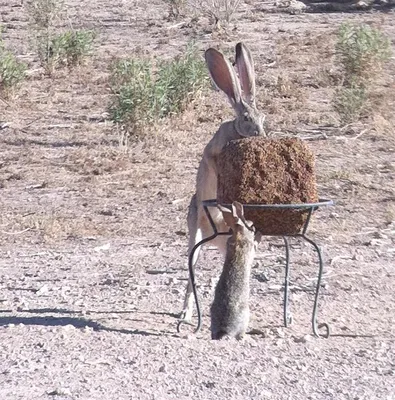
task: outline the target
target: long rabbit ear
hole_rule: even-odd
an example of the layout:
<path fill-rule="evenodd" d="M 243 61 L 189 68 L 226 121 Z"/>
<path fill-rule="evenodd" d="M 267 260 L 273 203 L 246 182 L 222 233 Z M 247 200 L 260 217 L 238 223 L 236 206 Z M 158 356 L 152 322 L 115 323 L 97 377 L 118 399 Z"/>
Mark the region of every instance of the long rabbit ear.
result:
<path fill-rule="evenodd" d="M 233 231 L 235 228 L 235 226 L 237 222 L 237 218 L 235 218 L 233 211 L 232 211 L 225 207 L 221 205 L 219 205 L 217 206 L 222 213 L 225 222 Z"/>
<path fill-rule="evenodd" d="M 237 222 L 236 223 L 240 225 L 243 225 L 248 226 L 245 219 L 244 214 L 244 209 L 242 204 L 236 201 L 235 200 L 232 204 L 232 210 L 233 216 Z"/>
<path fill-rule="evenodd" d="M 232 66 L 228 60 L 226 60 L 222 53 L 210 47 L 205 53 L 205 58 L 208 69 L 212 79 L 217 87 L 221 90 L 228 96 L 229 100 L 235 109 L 241 100 L 241 91 L 240 84 L 238 80 L 235 72 Z"/>
<path fill-rule="evenodd" d="M 255 106 L 255 79 L 254 64 L 252 56 L 250 50 L 246 46 L 246 45 L 240 42 L 236 46 L 236 58 L 235 62 L 237 66 L 238 71 L 242 90 L 244 95 L 244 98 L 249 105 Z"/>
<path fill-rule="evenodd" d="M 235 200 L 232 204 L 232 209 L 234 217 L 237 218 L 244 219 L 244 212 L 243 205 L 240 203 L 236 201 Z"/>

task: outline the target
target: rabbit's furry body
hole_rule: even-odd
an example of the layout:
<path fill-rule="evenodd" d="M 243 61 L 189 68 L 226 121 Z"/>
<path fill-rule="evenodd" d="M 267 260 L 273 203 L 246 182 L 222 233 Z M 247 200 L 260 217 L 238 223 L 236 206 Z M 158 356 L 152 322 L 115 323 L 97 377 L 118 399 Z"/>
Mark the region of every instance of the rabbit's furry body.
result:
<path fill-rule="evenodd" d="M 239 74 L 239 79 L 234 69 L 221 53 L 214 49 L 207 50 L 205 56 L 209 72 L 216 86 L 226 94 L 236 113 L 236 118 L 231 121 L 224 122 L 204 149 L 203 156 L 198 169 L 196 185 L 196 191 L 191 200 L 188 212 L 188 228 L 189 234 L 188 255 L 196 244 L 213 233 L 212 228 L 202 205 L 203 200 L 217 199 L 217 159 L 222 149 L 228 142 L 246 137 L 264 135 L 264 116 L 257 111 L 255 104 L 255 77 L 252 56 L 247 47 L 240 42 L 236 46 L 236 64 Z M 183 317 L 186 321 L 191 319 L 193 302 L 192 295 L 192 284 L 189 279 L 184 304 Z M 210 213 L 219 232 L 227 230 L 221 211 L 211 207 Z M 224 256 L 226 252 L 226 237 L 220 235 L 210 242 L 210 246 L 216 246 Z M 192 263 L 195 266 L 200 251 L 195 251 Z"/>
<path fill-rule="evenodd" d="M 250 311 L 249 313 L 250 274 L 252 265 L 255 255 L 256 247 L 261 237 L 260 233 L 256 231 L 251 221 L 247 221 L 244 217 L 243 206 L 237 202 L 233 202 L 231 211 L 224 207 L 219 206 L 219 210 L 222 214 L 227 226 L 231 228 L 232 234 L 227 241 L 226 250 L 226 256 L 221 275 L 215 290 L 214 300 L 211 307 L 211 329 L 212 339 L 220 339 L 225 336 L 234 337 L 240 340 L 244 335 L 248 327 Z"/>

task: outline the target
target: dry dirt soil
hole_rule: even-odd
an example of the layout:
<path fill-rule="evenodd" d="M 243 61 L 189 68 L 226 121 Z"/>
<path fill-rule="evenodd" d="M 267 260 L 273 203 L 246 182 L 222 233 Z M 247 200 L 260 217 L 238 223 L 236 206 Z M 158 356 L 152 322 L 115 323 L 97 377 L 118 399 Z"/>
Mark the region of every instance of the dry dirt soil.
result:
<path fill-rule="evenodd" d="M 342 21 L 366 22 L 382 29 L 395 44 L 395 13 L 391 12 L 289 14 L 272 10 L 271 4 L 251 1 L 243 5 L 227 31 L 213 31 L 208 20 L 168 19 L 168 7 L 163 1 L 66 1 L 68 16 L 58 28 L 80 27 L 97 31 L 93 57 L 84 65 L 70 71 L 60 69 L 51 78 L 45 75 L 32 48 L 25 5 L 15 0 L 1 0 L 0 7 L 5 43 L 28 64 L 28 78 L 13 99 L 1 99 L 0 165 L 0 400 L 65 399 L 184 399 L 395 400 L 395 209 L 394 58 L 383 74 L 368 116 L 361 123 L 341 127 L 331 104 L 337 74 L 333 62 L 335 31 Z M 108 119 L 107 108 L 111 98 L 108 67 L 115 58 L 153 55 L 167 58 L 181 53 L 191 39 L 203 50 L 213 45 L 231 55 L 236 42 L 245 40 L 256 58 L 258 102 L 273 133 L 296 135 L 307 140 L 317 157 L 317 175 L 320 197 L 332 199 L 336 205 L 315 212 L 309 232 L 323 250 L 325 269 L 318 311 L 318 321 L 330 324 L 332 335 L 327 339 L 312 336 L 311 317 L 318 260 L 310 245 L 291 240 L 291 305 L 293 323 L 288 329 L 282 326 L 284 251 L 281 240 L 267 236 L 261 244 L 252 273 L 251 332 L 244 341 L 210 341 L 209 308 L 223 261 L 214 248 L 206 248 L 197 268 L 197 283 L 203 311 L 203 328 L 196 336 L 188 325 L 178 335 L 176 328 L 187 278 L 186 260 L 187 240 L 186 213 L 202 151 L 221 122 L 232 117 L 231 108 L 221 94 L 210 90 L 194 102 L 183 115 L 162 122 L 146 141 L 124 145 L 118 129 Z"/>

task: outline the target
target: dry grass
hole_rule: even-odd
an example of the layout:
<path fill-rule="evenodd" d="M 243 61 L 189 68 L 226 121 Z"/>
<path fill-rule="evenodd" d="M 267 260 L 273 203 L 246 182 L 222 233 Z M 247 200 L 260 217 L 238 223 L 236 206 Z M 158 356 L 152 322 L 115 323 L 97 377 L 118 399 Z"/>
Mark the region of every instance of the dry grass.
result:
<path fill-rule="evenodd" d="M 208 74 L 203 60 L 194 44 L 189 44 L 181 55 L 170 60 L 154 60 L 133 58 L 119 60 L 112 65 L 110 84 L 113 95 L 113 99 L 109 109 L 110 118 L 131 137 L 142 137 L 152 130 L 152 125 L 157 125 L 166 118 L 182 113 L 190 102 L 198 98 L 207 86 Z"/>
<path fill-rule="evenodd" d="M 0 223 L 3 237 L 13 237 L 18 235 L 24 237 L 28 237 L 32 240 L 38 240 L 39 242 L 48 243 L 61 242 L 67 240 L 81 239 L 104 234 L 104 231 L 88 216 L 78 217 L 74 214 L 66 215 L 62 215 L 58 212 L 54 211 L 46 211 L 41 213 L 26 213 L 26 215 L 15 214 L 4 217 Z"/>
<path fill-rule="evenodd" d="M 72 172 L 79 174 L 88 176 L 92 175 L 95 176 L 109 174 L 123 170 L 127 167 L 129 160 L 127 156 L 116 148 L 110 148 L 104 147 L 101 149 L 94 148 L 90 149 L 85 147 L 69 152 L 65 161 L 65 168 Z"/>
<path fill-rule="evenodd" d="M 364 117 L 369 117 L 371 113 L 372 105 L 370 97 L 371 93 L 379 87 L 379 81 L 386 72 L 384 68 L 390 59 L 391 53 L 390 41 L 382 31 L 367 24 L 351 24 L 346 22 L 341 24 L 337 33 L 336 50 L 336 61 L 341 72 L 342 80 L 341 84 L 335 91 L 333 101 L 334 106 L 340 117 L 340 121 L 343 125 L 349 123 L 357 121 Z"/>
<path fill-rule="evenodd" d="M 268 70 L 262 70 L 262 74 L 258 79 L 259 84 L 263 87 L 258 95 L 259 103 L 268 115 L 268 123 L 273 131 L 284 130 L 295 131 L 299 125 L 318 125 L 333 124 L 335 119 L 332 114 L 333 110 L 327 106 L 317 113 L 315 90 L 325 88 L 329 91 L 319 93 L 320 99 L 325 94 L 330 100 L 330 91 L 332 86 L 337 80 L 337 73 L 331 64 L 334 56 L 334 34 L 318 34 L 308 31 L 301 34 L 281 35 L 276 41 L 275 68 Z"/>
<path fill-rule="evenodd" d="M 186 0 L 189 6 L 193 9 L 195 13 L 206 16 L 216 23 L 228 24 L 232 19 L 235 13 L 236 13 L 242 2 L 241 0 L 204 0 L 200 1 L 192 0 Z"/>
<path fill-rule="evenodd" d="M 394 124 L 393 120 L 392 122 L 380 114 L 374 113 L 371 118 L 371 123 L 375 134 L 382 136 L 393 137 L 395 136 Z"/>
<path fill-rule="evenodd" d="M 308 94 L 304 87 L 300 85 L 297 77 L 293 77 L 283 70 L 277 76 L 273 78 L 274 82 L 270 85 L 266 85 L 264 89 L 258 95 L 258 104 L 267 115 L 268 123 L 274 130 L 284 129 L 289 130 L 294 129 L 304 112 L 308 98 Z"/>
<path fill-rule="evenodd" d="M 276 46 L 279 65 L 284 68 L 289 67 L 300 69 L 309 68 L 319 65 L 323 66 L 333 59 L 335 52 L 335 31 L 332 30 L 324 34 L 311 31 L 307 31 L 300 34 L 282 35 L 276 41 Z"/>
<path fill-rule="evenodd" d="M 394 224 L 395 222 L 395 206 L 392 204 L 391 204 L 386 207 L 386 212 L 385 219 L 387 224 Z"/>
<path fill-rule="evenodd" d="M 328 179 L 333 180 L 348 180 L 352 179 L 353 176 L 355 176 L 353 172 L 350 170 L 343 169 L 339 169 L 337 170 L 336 170 L 329 172 L 328 177 Z"/>

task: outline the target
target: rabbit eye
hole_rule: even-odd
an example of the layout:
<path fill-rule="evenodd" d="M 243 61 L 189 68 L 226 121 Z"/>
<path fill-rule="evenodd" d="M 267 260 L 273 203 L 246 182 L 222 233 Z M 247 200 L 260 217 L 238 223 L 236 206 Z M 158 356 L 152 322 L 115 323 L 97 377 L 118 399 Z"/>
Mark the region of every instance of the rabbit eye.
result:
<path fill-rule="evenodd" d="M 249 117 L 248 114 L 245 114 L 243 118 L 243 119 L 245 122 L 249 121 Z"/>

